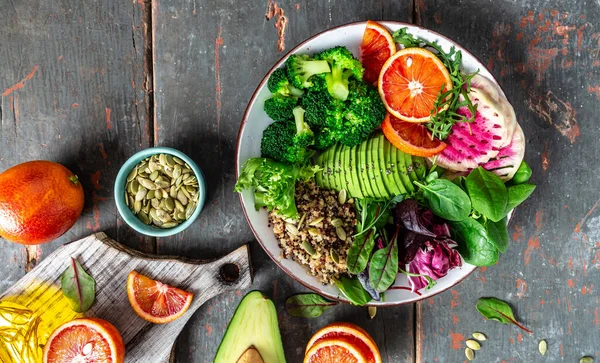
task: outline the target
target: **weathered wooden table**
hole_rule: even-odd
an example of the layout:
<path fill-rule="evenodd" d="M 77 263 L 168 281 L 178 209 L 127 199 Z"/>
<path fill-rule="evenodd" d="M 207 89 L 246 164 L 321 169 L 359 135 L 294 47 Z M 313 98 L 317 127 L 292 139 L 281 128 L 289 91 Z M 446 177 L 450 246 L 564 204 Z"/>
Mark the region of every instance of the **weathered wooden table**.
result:
<path fill-rule="evenodd" d="M 286 296 L 304 289 L 276 267 L 255 242 L 251 243 L 255 273 L 254 288 L 264 291 L 276 301 L 288 362 L 301 362 L 304 345 L 318 327 L 338 319 L 359 323 L 375 337 L 386 362 L 464 362 L 464 341 L 474 331 L 484 331 L 489 339 L 475 358 L 481 362 L 575 362 L 584 355 L 600 356 L 600 221 L 598 181 L 600 86 L 600 4 L 597 0 L 463 1 L 422 0 L 294 1 L 139 0 L 135 1 L 95 0 L 0 0 L 0 12 L 0 171 L 26 160 L 48 159 L 63 163 L 78 174 L 86 190 L 86 209 L 73 230 L 51 244 L 29 249 L 0 240 L 0 291 L 4 290 L 59 245 L 99 230 L 141 251 L 201 258 L 220 256 L 253 238 L 241 211 L 237 195 L 233 194 L 235 141 L 243 111 L 258 82 L 282 53 L 315 33 L 343 23 L 371 19 L 397 20 L 415 23 L 439 31 L 472 51 L 495 74 L 512 102 L 528 139 L 526 159 L 534 170 L 535 195 L 517 211 L 509 229 L 514 243 L 496 266 L 476 271 L 457 287 L 419 304 L 381 309 L 371 321 L 365 308 L 339 306 L 315 320 L 291 318 L 282 309 Z M 187 231 L 171 238 L 152 239 L 136 234 L 121 221 L 112 198 L 112 186 L 119 167 L 135 151 L 155 145 L 173 146 L 192 156 L 204 170 L 208 184 L 208 200 L 199 220 Z M 197 313 L 177 342 L 177 362 L 210 362 L 243 291 L 211 300 Z M 482 296 L 493 296 L 512 302 L 521 321 L 535 332 L 531 336 L 511 326 L 485 321 L 475 310 L 475 301 Z M 548 356 L 540 357 L 537 347 L 539 339 L 548 340 Z"/>

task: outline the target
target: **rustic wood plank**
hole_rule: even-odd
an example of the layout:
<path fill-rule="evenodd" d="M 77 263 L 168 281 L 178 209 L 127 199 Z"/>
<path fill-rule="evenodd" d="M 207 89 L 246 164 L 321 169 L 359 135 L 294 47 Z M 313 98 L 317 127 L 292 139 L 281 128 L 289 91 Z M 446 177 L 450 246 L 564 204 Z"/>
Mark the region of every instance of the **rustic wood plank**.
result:
<path fill-rule="evenodd" d="M 0 37 L 3 41 L 0 50 L 0 120 L 0 172 L 20 162 L 37 159 L 48 159 L 64 164 L 79 176 L 84 187 L 86 201 L 84 213 L 76 225 L 65 235 L 52 243 L 39 247 L 25 248 L 0 240 L 0 254 L 5 264 L 0 285 L 2 291 L 39 260 L 63 243 L 99 230 L 106 230 L 129 245 L 147 251 L 154 250 L 154 239 L 140 237 L 122 224 L 117 214 L 112 195 L 113 181 L 122 162 L 136 151 L 149 146 L 148 112 L 145 101 L 143 62 L 142 2 L 102 1 L 26 1 L 0 1 Z"/>
<path fill-rule="evenodd" d="M 418 362 L 464 362 L 464 341 L 474 330 L 486 333 L 489 339 L 475 356 L 479 362 L 548 362 L 577 361 L 584 355 L 598 357 L 598 339 L 600 332 L 597 285 L 599 264 L 598 249 L 600 217 L 596 208 L 600 195 L 594 182 L 600 176 L 593 160 L 585 156 L 599 153 L 598 139 L 600 132 L 595 121 L 600 102 L 598 94 L 600 76 L 597 20 L 600 13 L 597 4 L 568 1 L 494 2 L 462 1 L 459 6 L 436 0 L 418 0 L 415 4 L 415 18 L 419 23 L 458 41 L 483 61 L 497 78 L 512 103 L 527 137 L 526 159 L 534 171 L 533 182 L 539 186 L 532 198 L 517 210 L 509 228 L 513 243 L 496 266 L 479 270 L 454 289 L 418 305 L 417 358 Z M 483 296 L 494 296 L 510 302 L 516 309 L 519 319 L 535 333 L 530 335 L 513 327 L 485 320 L 474 310 L 477 299 Z M 546 358 L 540 356 L 537 348 L 539 339 L 546 339 L 549 346 Z"/>
<path fill-rule="evenodd" d="M 235 181 L 234 168 L 235 143 L 242 114 L 255 88 L 268 70 L 283 54 L 277 48 L 284 45 L 287 51 L 306 38 L 330 27 L 349 22 L 370 19 L 408 20 L 409 1 L 392 2 L 366 1 L 360 2 L 334 1 L 277 1 L 224 3 L 219 1 L 183 1 L 161 0 L 156 2 L 153 11 L 155 65 L 156 144 L 176 147 L 192 157 L 205 172 L 208 186 L 208 200 L 199 220 L 185 232 L 171 238 L 158 239 L 159 253 L 181 254 L 192 257 L 215 256 L 253 238 L 242 213 L 237 196 L 232 192 Z M 339 305 L 318 319 L 310 320 L 290 318 L 282 309 L 286 297 L 301 290 L 301 286 L 288 277 L 271 262 L 255 241 L 250 245 L 256 274 L 254 287 L 273 297 L 277 307 L 288 362 L 301 362 L 306 341 L 319 327 L 336 320 L 347 320 L 357 322 L 372 334 L 384 353 L 385 362 L 409 362 L 413 360 L 412 307 L 408 306 L 381 310 L 374 321 L 370 321 L 365 309 Z M 191 320 L 177 344 L 177 362 L 211 362 L 228 322 L 245 291 L 240 291 L 208 302 Z M 285 20 L 284 42 L 278 38 Z"/>
<path fill-rule="evenodd" d="M 77 259 L 96 282 L 96 300 L 85 316 L 102 318 L 112 323 L 120 332 L 126 347 L 126 363 L 168 362 L 176 338 L 187 322 L 197 309 L 208 300 L 224 292 L 248 288 L 252 282 L 252 276 L 247 245 L 243 246 L 218 260 L 207 262 L 156 256 L 140 253 L 121 245 L 103 233 L 98 233 L 60 247 L 40 263 L 38 267 L 25 276 L 3 294 L 0 297 L 25 305 L 41 316 L 44 324 L 59 325 L 64 315 L 69 315 L 68 306 L 56 316 L 48 316 L 49 306 L 65 306 L 65 299 L 59 289 L 52 289 L 52 293 L 42 293 L 49 290 L 48 283 L 59 287 L 61 274 L 68 268 L 71 258 Z M 128 274 L 133 270 L 152 278 L 194 293 L 194 298 L 187 312 L 176 320 L 168 324 L 155 324 L 147 322 L 134 313 L 128 301 L 126 283 Z M 237 276 L 226 276 L 232 280 L 225 280 L 220 268 L 231 264 L 237 266 L 239 272 Z"/>

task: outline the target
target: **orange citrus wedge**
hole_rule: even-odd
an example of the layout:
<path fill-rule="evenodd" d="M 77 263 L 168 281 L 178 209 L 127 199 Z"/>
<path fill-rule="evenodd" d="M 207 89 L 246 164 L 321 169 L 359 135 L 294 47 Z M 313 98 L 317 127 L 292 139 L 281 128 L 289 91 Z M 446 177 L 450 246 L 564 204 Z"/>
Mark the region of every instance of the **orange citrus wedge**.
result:
<path fill-rule="evenodd" d="M 306 354 L 304 359 L 304 363 L 367 363 L 368 361 L 362 352 L 348 339 L 344 337 L 339 337 L 320 341 L 313 345 Z"/>
<path fill-rule="evenodd" d="M 404 152 L 415 156 L 430 157 L 441 153 L 447 145 L 436 138 L 432 139 L 431 135 L 426 127 L 419 123 L 407 122 L 399 119 L 388 113 L 385 118 L 382 124 L 382 130 L 387 139 L 397 148 Z"/>
<path fill-rule="evenodd" d="M 127 290 L 129 301 L 132 307 L 139 316 L 145 320 L 157 324 L 168 323 L 182 316 L 188 309 L 191 304 L 193 298 L 193 294 L 184 290 L 167 285 L 158 281 L 153 280 L 134 271 L 131 271 L 128 277 L 127 284 Z"/>
<path fill-rule="evenodd" d="M 386 61 L 379 76 L 378 84 L 379 92 L 386 108 L 394 116 L 404 121 L 413 122 L 428 122 L 434 108 L 434 104 L 443 86 L 444 93 L 452 88 L 452 83 L 449 72 L 440 59 L 430 51 L 420 48 L 406 48 L 397 52 Z"/>
<path fill-rule="evenodd" d="M 124 363 L 125 349 L 122 337 L 116 328 L 111 324 L 105 320 L 94 318 L 83 318 L 73 320 L 58 327 L 52 334 L 44 347 L 43 358 L 43 363 L 87 362 L 85 363 Z"/>
<path fill-rule="evenodd" d="M 315 346 L 325 342 L 335 341 L 341 339 L 346 342 L 352 344 L 364 357 L 366 363 L 381 363 L 382 361 L 378 347 L 372 337 L 364 330 L 355 324 L 344 322 L 337 322 L 326 326 L 313 335 L 307 345 L 306 352 L 307 356 L 311 350 L 312 352 Z M 307 362 L 305 357 L 305 363 Z"/>
<path fill-rule="evenodd" d="M 367 82 L 373 84 L 377 83 L 382 67 L 389 57 L 396 52 L 396 45 L 389 31 L 382 25 L 374 21 L 369 20 L 367 23 L 360 50 L 361 59 L 364 69 L 363 79 Z"/>

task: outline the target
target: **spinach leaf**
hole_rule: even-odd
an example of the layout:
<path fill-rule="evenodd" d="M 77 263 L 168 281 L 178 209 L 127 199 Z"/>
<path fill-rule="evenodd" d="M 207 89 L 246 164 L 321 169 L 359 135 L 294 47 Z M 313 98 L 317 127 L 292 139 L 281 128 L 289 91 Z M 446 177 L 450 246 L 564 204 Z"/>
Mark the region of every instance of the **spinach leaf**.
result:
<path fill-rule="evenodd" d="M 506 187 L 502 181 L 497 175 L 482 168 L 478 167 L 467 176 L 465 184 L 474 209 L 493 221 L 496 222 L 502 219 L 507 214 L 506 209 L 508 201 L 508 195 Z"/>
<path fill-rule="evenodd" d="M 63 294 L 67 299 L 71 305 L 72 310 L 78 313 L 82 313 L 88 310 L 93 304 L 95 300 L 95 280 L 88 274 L 86 272 L 81 265 L 75 258 L 71 258 L 71 262 L 70 265 L 61 276 L 61 289 Z"/>
<path fill-rule="evenodd" d="M 498 222 L 494 222 L 490 220 L 486 220 L 485 225 L 486 231 L 490 240 L 502 254 L 508 249 L 509 241 L 509 237 L 507 227 L 507 220 L 505 216 L 503 219 Z"/>
<path fill-rule="evenodd" d="M 369 276 L 369 266 L 368 264 L 366 268 L 361 272 L 357 275 L 357 277 L 362 286 L 365 290 L 372 298 L 372 299 L 377 301 L 381 301 L 383 293 L 381 293 L 377 291 L 370 285 Z"/>
<path fill-rule="evenodd" d="M 483 225 L 470 217 L 462 221 L 449 222 L 452 232 L 453 237 L 458 244 L 458 249 L 461 255 L 466 262 L 477 266 L 489 266 L 494 264 L 498 261 L 499 253 L 497 247 L 490 239 Z"/>
<path fill-rule="evenodd" d="M 347 264 L 348 271 L 353 274 L 358 274 L 366 268 L 368 262 L 375 244 L 374 232 L 374 228 L 370 228 L 365 234 L 361 234 L 355 237 L 352 245 L 348 251 Z"/>
<path fill-rule="evenodd" d="M 419 186 L 423 192 L 423 196 L 427 201 L 428 206 L 435 215 L 450 221 L 459 221 L 468 217 L 472 209 L 470 198 L 461 188 L 446 179 L 436 179 L 431 181 L 427 186 L 415 181 L 415 184 Z"/>
<path fill-rule="evenodd" d="M 379 292 L 384 292 L 394 283 L 398 270 L 398 236 L 400 229 L 398 226 L 393 237 L 386 247 L 375 252 L 371 259 L 369 269 L 369 282 L 374 289 Z"/>
<path fill-rule="evenodd" d="M 466 178 L 463 176 L 458 176 L 452 180 L 452 183 L 456 185 L 464 191 L 466 191 L 466 185 L 465 187 Z"/>
<path fill-rule="evenodd" d="M 526 328 L 516 321 L 512 308 L 505 302 L 501 300 L 491 297 L 481 298 L 476 302 L 476 308 L 485 318 L 493 320 L 498 321 L 505 324 L 512 324 L 516 326 L 529 333 L 532 333 L 532 331 Z"/>
<path fill-rule="evenodd" d="M 311 318 L 318 317 L 330 308 L 338 304 L 338 301 L 330 301 L 317 294 L 311 293 L 303 293 L 290 296 L 285 303 L 285 308 L 289 315 L 296 317 Z"/>
<path fill-rule="evenodd" d="M 510 182 L 514 185 L 525 183 L 529 180 L 532 174 L 532 171 L 528 164 L 524 161 L 522 161 L 514 176 L 513 177 Z"/>
<path fill-rule="evenodd" d="M 506 213 L 507 213 L 514 208 L 520 204 L 524 201 L 532 194 L 536 187 L 535 185 L 526 183 L 527 184 L 520 184 L 511 186 L 507 189 L 508 193 L 508 202 L 506 208 Z"/>
<path fill-rule="evenodd" d="M 372 300 L 370 295 L 366 292 L 356 277 L 351 278 L 344 275 L 340 278 L 342 279 L 335 282 L 336 285 L 341 292 L 343 296 L 349 300 L 352 305 L 361 306 L 366 304 Z"/>

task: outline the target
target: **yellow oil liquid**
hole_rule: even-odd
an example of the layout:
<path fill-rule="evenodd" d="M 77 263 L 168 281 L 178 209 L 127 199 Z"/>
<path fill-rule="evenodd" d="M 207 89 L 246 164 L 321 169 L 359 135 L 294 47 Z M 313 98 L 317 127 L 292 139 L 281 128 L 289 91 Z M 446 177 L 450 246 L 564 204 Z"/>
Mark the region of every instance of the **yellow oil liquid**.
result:
<path fill-rule="evenodd" d="M 69 302 L 63 295 L 59 287 L 45 282 L 37 282 L 33 281 L 27 289 L 18 295 L 5 297 L 0 302 L 0 363 L 42 363 L 43 348 L 52 332 L 59 326 L 82 315 L 72 311 Z"/>

